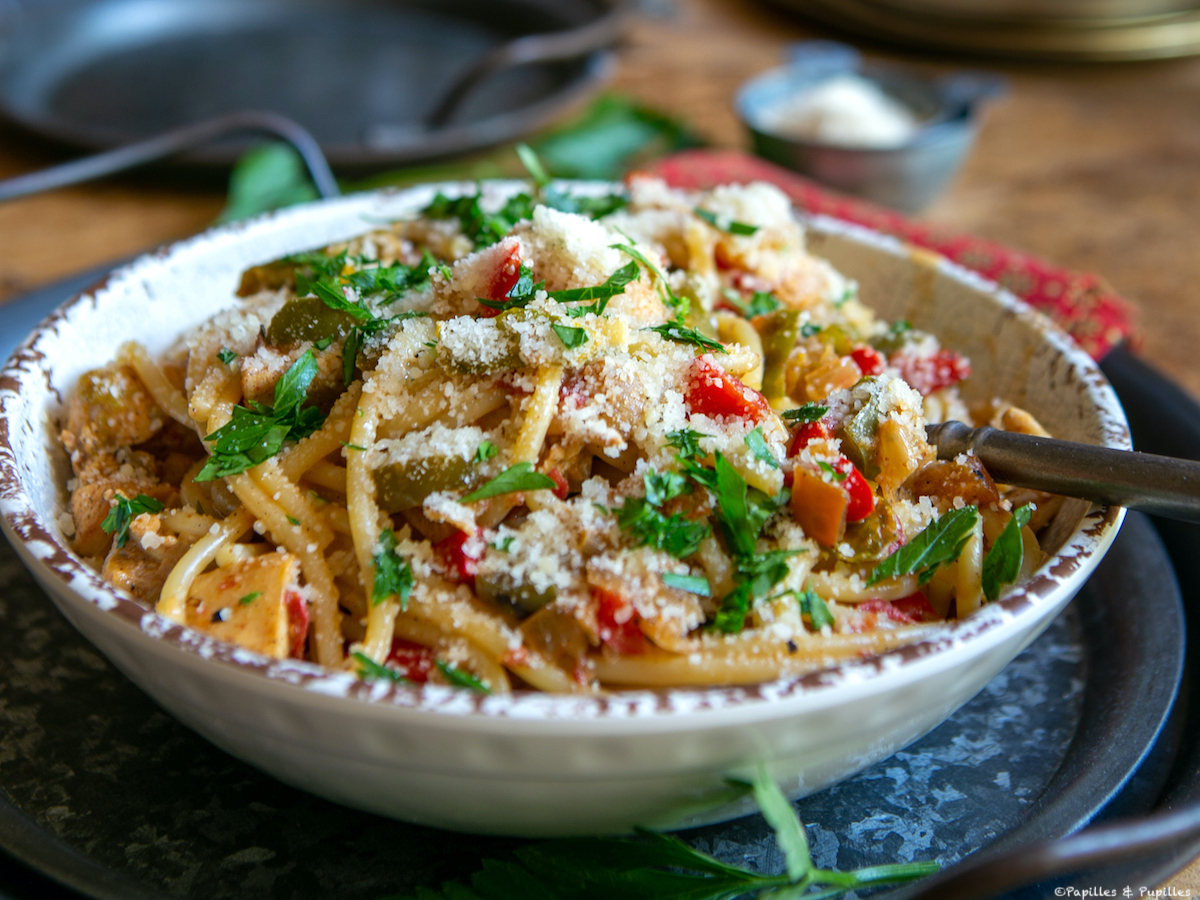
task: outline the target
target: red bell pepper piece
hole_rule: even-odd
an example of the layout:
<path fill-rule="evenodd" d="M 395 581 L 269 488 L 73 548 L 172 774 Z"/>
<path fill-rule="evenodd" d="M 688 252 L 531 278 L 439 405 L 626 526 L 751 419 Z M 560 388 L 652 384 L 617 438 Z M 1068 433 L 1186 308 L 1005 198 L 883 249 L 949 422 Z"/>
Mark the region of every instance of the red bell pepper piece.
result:
<path fill-rule="evenodd" d="M 288 590 L 285 594 L 285 609 L 288 619 L 288 628 L 290 656 L 294 658 L 303 659 L 310 618 L 307 602 L 299 592 Z"/>
<path fill-rule="evenodd" d="M 762 394 L 744 385 L 708 357 L 697 357 L 693 364 L 690 381 L 685 394 L 685 401 L 691 413 L 714 417 L 732 417 L 745 419 L 758 424 L 771 410 L 769 403 Z"/>
<path fill-rule="evenodd" d="M 419 684 L 426 683 L 435 664 L 433 651 L 424 646 L 402 638 L 394 638 L 385 665 L 396 670 L 411 682 Z"/>
<path fill-rule="evenodd" d="M 496 301 L 505 300 L 518 281 L 520 276 L 521 260 L 518 246 L 513 245 L 500 261 L 495 272 L 487 284 L 485 299 Z M 481 304 L 481 315 L 488 318 L 497 316 L 501 311 Z"/>
<path fill-rule="evenodd" d="M 846 521 L 852 524 L 863 520 L 873 512 L 875 507 L 875 495 L 860 471 L 844 458 L 834 467 L 837 471 L 845 473 L 846 477 L 841 483 L 841 487 L 847 492 L 849 499 L 846 510 Z"/>
<path fill-rule="evenodd" d="M 941 617 L 936 613 L 927 597 L 920 591 L 907 597 L 894 601 L 878 599 L 869 600 L 857 605 L 858 611 L 882 615 L 899 624 L 919 624 L 928 622 L 941 621 Z"/>
<path fill-rule="evenodd" d="M 475 535 L 462 531 L 458 531 L 433 545 L 433 550 L 446 567 L 450 579 L 457 582 L 473 585 L 480 553 L 478 549 L 469 548 L 467 544 Z"/>
<path fill-rule="evenodd" d="M 851 351 L 850 356 L 859 367 L 864 376 L 873 376 L 882 373 L 885 367 L 884 357 L 872 347 L 866 345 L 862 345 Z"/>
<path fill-rule="evenodd" d="M 556 486 L 553 490 L 554 495 L 561 500 L 566 500 L 568 495 L 569 487 L 567 480 L 559 468 L 553 468 L 546 474 L 554 481 Z"/>
<path fill-rule="evenodd" d="M 638 624 L 640 617 L 633 605 L 624 597 L 599 588 L 593 588 L 593 596 L 598 601 L 597 618 L 600 637 L 603 643 L 621 655 L 636 655 L 644 652 L 647 647 L 647 641 Z"/>
<path fill-rule="evenodd" d="M 818 421 L 802 423 L 795 429 L 790 440 L 787 453 L 789 457 L 797 455 L 813 440 L 827 440 L 833 437 L 832 430 L 819 419 Z"/>
<path fill-rule="evenodd" d="M 942 388 L 950 386 L 969 377 L 971 373 L 971 368 L 968 360 L 954 351 L 943 349 L 929 356 L 916 356 L 900 351 L 892 355 L 889 360 L 890 364 L 898 370 L 905 381 L 922 395 L 928 395 Z"/>

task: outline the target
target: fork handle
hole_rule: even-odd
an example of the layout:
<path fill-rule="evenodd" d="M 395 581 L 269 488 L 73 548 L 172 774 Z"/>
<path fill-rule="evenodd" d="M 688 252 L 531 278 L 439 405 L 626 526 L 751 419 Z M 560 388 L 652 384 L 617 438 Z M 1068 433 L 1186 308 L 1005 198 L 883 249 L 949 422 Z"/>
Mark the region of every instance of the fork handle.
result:
<path fill-rule="evenodd" d="M 1200 523 L 1200 462 L 1002 431 L 990 427 L 974 428 L 955 420 L 927 427 L 927 437 L 936 446 L 938 459 L 949 459 L 972 450 L 997 482 L 1129 508 L 1172 519 Z"/>

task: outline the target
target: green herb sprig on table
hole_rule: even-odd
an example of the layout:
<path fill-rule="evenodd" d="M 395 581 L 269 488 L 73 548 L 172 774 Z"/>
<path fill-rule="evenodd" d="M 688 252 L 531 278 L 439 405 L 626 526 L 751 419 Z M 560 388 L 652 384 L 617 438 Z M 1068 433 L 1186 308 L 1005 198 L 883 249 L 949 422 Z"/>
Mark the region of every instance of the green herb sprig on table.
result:
<path fill-rule="evenodd" d="M 274 391 L 274 404 L 269 406 L 250 400 L 250 407 L 234 406 L 231 421 L 204 439 L 213 445 L 212 454 L 194 480 L 202 482 L 241 473 L 278 453 L 286 442 L 301 439 L 319 428 L 326 417 L 317 408 L 303 405 L 309 386 L 319 371 L 313 351 L 309 348 L 293 363 L 276 384 Z"/>
<path fill-rule="evenodd" d="M 934 874 L 940 866 L 931 861 L 874 866 L 847 872 L 814 867 L 805 831 L 792 803 L 761 767 L 749 788 L 771 829 L 785 862 L 785 872 L 767 876 L 740 866 L 728 864 L 695 849 L 676 837 L 641 828 L 636 838 L 592 838 L 558 839 L 529 844 L 513 852 L 517 861 L 484 860 L 481 869 L 470 877 L 470 887 L 460 882 L 446 882 L 438 890 L 419 886 L 415 894 L 397 895 L 380 900 L 612 900 L 830 900 L 849 891 L 903 884 Z"/>

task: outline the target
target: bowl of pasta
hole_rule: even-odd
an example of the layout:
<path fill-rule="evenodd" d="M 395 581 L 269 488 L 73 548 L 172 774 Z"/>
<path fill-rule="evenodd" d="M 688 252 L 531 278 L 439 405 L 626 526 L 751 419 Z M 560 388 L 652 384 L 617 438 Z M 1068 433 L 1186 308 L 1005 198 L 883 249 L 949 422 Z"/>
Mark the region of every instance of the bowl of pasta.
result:
<path fill-rule="evenodd" d="M 779 191 L 762 183 L 684 195 L 651 178 L 626 183 L 446 184 L 348 196 L 225 226 L 137 260 L 54 312 L 12 356 L 0 378 L 0 506 L 5 533 L 63 614 L 136 684 L 210 741 L 286 782 L 359 809 L 449 829 L 516 835 L 582 834 L 719 821 L 752 808 L 734 781 L 764 764 L 794 797 L 843 779 L 924 734 L 974 694 L 1043 629 L 1079 589 L 1115 536 L 1124 511 L 997 484 L 974 456 L 939 461 L 924 426 L 951 418 L 1127 449 L 1125 416 L 1095 364 L 1049 322 L 980 277 L 880 234 L 833 220 L 799 218 Z"/>

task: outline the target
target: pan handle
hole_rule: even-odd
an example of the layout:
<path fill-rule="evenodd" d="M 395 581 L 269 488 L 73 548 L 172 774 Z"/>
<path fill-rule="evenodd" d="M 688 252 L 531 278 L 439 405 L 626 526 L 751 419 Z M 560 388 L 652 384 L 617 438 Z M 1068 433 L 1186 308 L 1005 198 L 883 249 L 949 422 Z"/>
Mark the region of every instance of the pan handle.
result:
<path fill-rule="evenodd" d="M 524 36 L 495 47 L 461 73 L 443 95 L 438 104 L 426 118 L 426 125 L 430 130 L 445 127 L 454 117 L 468 96 L 482 81 L 503 70 L 521 65 L 577 58 L 611 45 L 620 37 L 631 0 L 615 0 L 604 15 L 578 28 Z"/>
<path fill-rule="evenodd" d="M 240 133 L 265 133 L 281 138 L 291 144 L 303 158 L 319 194 L 324 198 L 340 196 L 340 189 L 317 142 L 309 132 L 292 120 L 272 112 L 247 110 L 227 114 L 178 128 L 136 143 L 0 182 L 0 202 L 11 200 L 100 178 L 179 154 L 223 137 Z"/>

